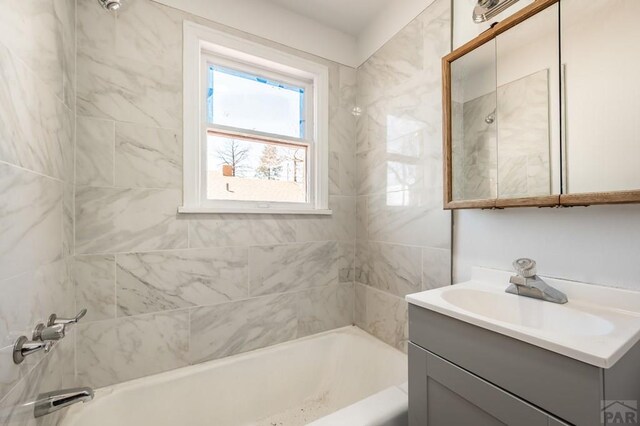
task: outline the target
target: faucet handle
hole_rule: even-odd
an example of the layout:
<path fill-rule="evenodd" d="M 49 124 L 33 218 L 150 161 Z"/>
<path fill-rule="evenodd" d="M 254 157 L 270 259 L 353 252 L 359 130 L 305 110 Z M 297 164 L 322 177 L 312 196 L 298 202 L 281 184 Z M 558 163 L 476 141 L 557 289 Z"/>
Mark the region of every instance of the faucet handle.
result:
<path fill-rule="evenodd" d="M 56 341 L 60 340 L 65 337 L 66 331 L 66 324 L 55 324 L 50 326 L 46 326 L 41 323 L 35 327 L 33 334 L 33 341 Z"/>
<path fill-rule="evenodd" d="M 515 260 L 512 264 L 517 273 L 521 276 L 525 278 L 530 278 L 535 276 L 537 272 L 536 263 L 534 260 L 526 258 L 520 258 Z"/>
<path fill-rule="evenodd" d="M 47 324 L 48 326 L 61 325 L 75 324 L 86 315 L 88 309 L 83 309 L 73 318 L 58 318 L 56 314 L 51 314 L 48 320 Z"/>
<path fill-rule="evenodd" d="M 21 364 L 24 360 L 28 356 L 41 350 L 44 350 L 45 353 L 51 349 L 52 345 L 52 341 L 43 341 L 37 342 L 33 341 L 29 341 L 26 336 L 20 336 L 15 343 L 13 349 L 13 360 L 15 364 Z"/>

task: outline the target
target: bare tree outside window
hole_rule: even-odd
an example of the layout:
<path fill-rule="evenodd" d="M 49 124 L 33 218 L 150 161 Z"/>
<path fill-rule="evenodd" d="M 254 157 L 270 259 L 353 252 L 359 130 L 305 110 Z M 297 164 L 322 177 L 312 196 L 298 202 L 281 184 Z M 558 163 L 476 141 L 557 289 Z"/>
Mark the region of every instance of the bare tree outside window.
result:
<path fill-rule="evenodd" d="M 232 168 L 232 176 L 244 177 L 245 172 L 249 170 L 249 167 L 245 164 L 249 158 L 249 154 L 250 150 L 248 145 L 244 142 L 233 139 L 228 139 L 223 143 L 221 147 L 216 150 L 216 155 L 221 162 L 221 165 L 230 165 Z"/>
<path fill-rule="evenodd" d="M 302 149 L 296 149 L 294 150 L 287 150 L 285 155 L 283 159 L 287 162 L 287 180 L 289 180 L 298 183 L 304 181 L 304 166 L 306 159 L 306 150 Z"/>
<path fill-rule="evenodd" d="M 278 153 L 277 147 L 273 145 L 265 145 L 260 158 L 260 163 L 256 169 L 256 177 L 269 180 L 278 180 L 281 175 L 283 167 L 282 165 L 283 161 L 282 157 Z"/>

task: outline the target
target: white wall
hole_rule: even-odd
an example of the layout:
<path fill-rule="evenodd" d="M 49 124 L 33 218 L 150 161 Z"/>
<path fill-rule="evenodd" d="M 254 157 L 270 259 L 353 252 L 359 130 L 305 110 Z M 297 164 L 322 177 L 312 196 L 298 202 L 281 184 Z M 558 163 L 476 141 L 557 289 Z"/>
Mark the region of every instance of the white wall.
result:
<path fill-rule="evenodd" d="M 469 279 L 471 266 L 477 265 L 510 270 L 512 261 L 519 257 L 530 257 L 537 261 L 539 274 L 586 282 L 640 290 L 640 205 L 623 206 L 598 206 L 565 208 L 486 210 L 457 211 L 454 216 L 454 282 L 461 282 Z"/>
<path fill-rule="evenodd" d="M 511 262 L 518 257 L 531 257 L 537 260 L 539 273 L 562 278 L 640 290 L 640 205 L 624 206 L 600 206 L 546 209 L 530 208 L 520 209 L 455 211 L 454 216 L 453 265 L 454 283 L 469 279 L 471 266 L 477 265 L 511 270 Z M 469 6 L 474 0 L 456 0 L 454 14 L 454 35 L 455 45 L 459 46 L 483 30 L 472 22 Z M 517 9 L 510 9 L 509 14 Z"/>
<path fill-rule="evenodd" d="M 158 2 L 251 34 L 352 67 L 359 65 L 356 60 L 357 56 L 357 41 L 355 37 L 324 25 L 271 3 L 259 0 L 153 0 Z"/>
<path fill-rule="evenodd" d="M 357 37 L 350 35 L 274 4 L 263 0 L 153 0 L 159 3 L 182 10 L 266 39 L 352 67 L 358 67 L 430 5 L 435 0 L 391 0 L 362 31 Z"/>

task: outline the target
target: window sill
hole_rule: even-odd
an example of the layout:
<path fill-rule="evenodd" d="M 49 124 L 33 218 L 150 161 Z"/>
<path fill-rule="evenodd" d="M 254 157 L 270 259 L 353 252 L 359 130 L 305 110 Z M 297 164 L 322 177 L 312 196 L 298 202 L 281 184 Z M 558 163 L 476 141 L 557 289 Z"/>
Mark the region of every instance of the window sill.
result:
<path fill-rule="evenodd" d="M 195 207 L 181 206 L 177 208 L 179 214 L 266 214 L 271 215 L 275 214 L 290 215 L 332 215 L 332 209 L 288 209 L 266 208 L 241 209 L 205 207 Z"/>

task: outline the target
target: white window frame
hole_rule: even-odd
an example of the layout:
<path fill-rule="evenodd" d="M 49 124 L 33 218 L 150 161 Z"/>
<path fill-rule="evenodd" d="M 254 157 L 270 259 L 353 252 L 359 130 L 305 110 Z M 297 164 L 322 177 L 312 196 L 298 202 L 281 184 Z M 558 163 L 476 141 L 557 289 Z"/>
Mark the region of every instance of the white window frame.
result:
<path fill-rule="evenodd" d="M 328 205 L 328 124 L 329 71 L 326 66 L 260 44 L 200 25 L 185 21 L 184 26 L 183 76 L 184 80 L 183 109 L 183 205 L 178 208 L 179 213 L 244 213 L 267 214 L 331 214 Z M 307 145 L 307 203 L 296 203 L 219 200 L 208 200 L 206 194 L 206 157 L 205 153 L 208 130 L 213 128 L 217 132 L 269 141 L 276 144 L 286 144 Z M 305 93 L 305 111 L 312 111 L 311 115 L 305 118 L 305 135 L 304 140 L 254 131 L 242 132 L 238 129 L 208 124 L 205 99 L 206 73 L 208 62 L 251 73 L 255 73 L 278 80 L 298 86 L 304 83 Z"/>

